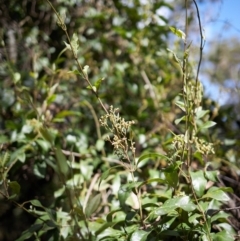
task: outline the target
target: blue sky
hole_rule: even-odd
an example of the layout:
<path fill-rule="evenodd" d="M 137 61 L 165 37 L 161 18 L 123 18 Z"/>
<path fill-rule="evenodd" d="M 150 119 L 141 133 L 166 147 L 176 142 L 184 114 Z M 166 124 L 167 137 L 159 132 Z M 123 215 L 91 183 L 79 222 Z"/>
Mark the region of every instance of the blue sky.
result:
<path fill-rule="evenodd" d="M 240 47 L 240 0 L 219 0 L 214 3 L 210 0 L 206 0 L 201 5 L 198 0 L 196 0 L 199 8 L 202 26 L 206 40 L 203 52 L 203 57 L 217 45 L 215 44 L 221 44 L 221 40 L 229 38 L 235 36 L 239 41 L 239 49 Z M 212 83 L 208 78 L 209 77 L 203 75 L 200 69 L 200 79 L 204 85 L 204 92 L 205 94 L 218 102 L 222 105 L 228 102 L 229 96 L 226 92 L 222 91 L 221 86 L 217 84 Z M 198 24 L 197 21 L 194 27 L 193 25 L 194 30 L 189 39 L 193 42 L 192 47 L 199 51 L 199 46 L 200 40 Z M 185 13 L 183 12 L 175 21 L 176 21 L 173 25 L 183 30 L 185 25 L 184 18 Z M 159 14 L 167 17 L 171 14 L 168 8 L 159 8 Z M 169 2 L 174 3 L 174 0 L 168 0 Z M 198 60 L 198 56 L 195 60 L 197 65 Z M 193 9 L 194 13 L 196 13 L 196 9 Z M 149 0 L 141 0 L 146 2 Z M 229 41 L 230 45 L 232 43 Z"/>
<path fill-rule="evenodd" d="M 205 32 L 206 38 L 206 44 L 204 49 L 204 53 L 213 47 L 211 46 L 219 42 L 222 38 L 226 39 L 233 36 L 237 37 L 239 40 L 239 49 L 240 47 L 240 0 L 222 0 L 217 3 L 212 4 L 210 2 L 200 5 L 200 13 L 203 27 Z M 205 94 L 216 100 L 221 104 L 225 104 L 229 97 L 228 95 L 224 94 L 221 90 L 218 85 L 212 83 L 208 80 L 201 76 L 203 83 L 205 87 Z"/>
<path fill-rule="evenodd" d="M 203 26 L 206 30 L 208 35 L 209 34 L 213 36 L 206 36 L 207 38 L 210 37 L 214 36 L 214 34 L 218 34 L 222 32 L 224 38 L 228 37 L 230 35 L 237 35 L 240 39 L 240 0 L 222 0 L 217 3 L 212 4 L 212 3 L 203 4 L 200 8 L 203 25 Z"/>

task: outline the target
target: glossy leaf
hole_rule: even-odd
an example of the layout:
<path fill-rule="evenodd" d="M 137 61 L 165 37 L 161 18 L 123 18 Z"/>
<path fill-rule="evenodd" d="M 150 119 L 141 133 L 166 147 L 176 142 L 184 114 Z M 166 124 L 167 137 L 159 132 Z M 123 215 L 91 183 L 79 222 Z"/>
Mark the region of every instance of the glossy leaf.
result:
<path fill-rule="evenodd" d="M 219 171 L 205 171 L 204 173 L 207 180 L 214 181 L 212 182 L 217 182 L 218 180 Z"/>
<path fill-rule="evenodd" d="M 98 194 L 95 196 L 91 198 L 90 199 L 86 206 L 85 210 L 85 214 L 88 219 L 99 207 L 101 203 L 101 198 L 102 196 L 100 192 L 99 194 Z"/>
<path fill-rule="evenodd" d="M 220 201 L 225 202 L 230 200 L 229 196 L 222 190 L 221 189 L 216 187 L 212 187 L 212 189 L 211 187 L 205 195 L 204 194 L 202 198 L 210 198 Z"/>
<path fill-rule="evenodd" d="M 142 185 L 142 182 L 134 182 L 132 183 L 128 183 L 121 186 L 118 192 L 118 198 L 120 202 L 120 206 L 123 208 L 127 207 L 126 206 L 126 201 L 129 197 L 131 193 L 135 191 L 134 189 L 140 187 L 138 186 Z"/>
<path fill-rule="evenodd" d="M 234 235 L 230 235 L 229 232 L 226 231 L 226 230 L 222 230 L 224 231 L 221 231 L 217 233 L 211 235 L 213 241 L 233 241 L 235 240 Z"/>
<path fill-rule="evenodd" d="M 136 230 L 131 236 L 130 241 L 146 241 L 149 234 L 150 233 L 143 230 Z"/>
<path fill-rule="evenodd" d="M 154 159 L 158 158 L 163 159 L 168 159 L 166 160 L 170 159 L 165 155 L 157 153 L 146 153 L 148 154 L 144 154 L 139 157 L 137 162 L 138 164 L 142 161 L 146 159 Z"/>
<path fill-rule="evenodd" d="M 82 208 L 80 207 L 74 207 L 74 212 L 79 216 L 77 217 L 81 220 L 84 220 L 85 219 L 85 215 Z"/>
<path fill-rule="evenodd" d="M 155 183 L 167 184 L 168 182 L 169 181 L 159 178 L 152 178 L 147 180 L 141 183 L 139 187 L 146 185 L 146 184 Z"/>
<path fill-rule="evenodd" d="M 62 118 L 70 116 L 81 116 L 81 113 L 76 111 L 75 111 L 66 110 L 62 111 L 56 114 L 58 115 L 55 116 L 56 120 L 58 118 Z"/>
<path fill-rule="evenodd" d="M 204 174 L 202 170 L 194 172 L 190 172 L 191 177 L 194 190 L 195 190 L 197 196 L 200 197 L 204 194 L 206 188 L 207 180 L 205 179 Z"/>
<path fill-rule="evenodd" d="M 50 150 L 51 146 L 49 142 L 44 139 L 45 140 L 39 139 L 37 139 L 36 142 L 41 148 L 43 151 L 44 152 L 46 152 Z"/>
<path fill-rule="evenodd" d="M 167 184 L 171 187 L 176 188 L 178 184 L 179 180 L 178 173 L 179 172 L 175 170 L 171 172 L 166 172 L 168 171 L 164 172 L 164 173 L 166 180 Z"/>
<path fill-rule="evenodd" d="M 8 185 L 11 190 L 11 193 L 14 195 L 19 195 L 20 193 L 21 188 L 18 182 L 14 181 L 10 182 L 9 181 Z"/>
<path fill-rule="evenodd" d="M 185 103 L 181 101 L 177 100 L 176 102 L 175 100 L 175 103 L 179 108 L 185 112 L 186 112 Z"/>
<path fill-rule="evenodd" d="M 190 212 L 196 209 L 196 205 L 192 202 L 189 196 L 185 196 L 181 197 L 178 197 L 167 200 L 161 207 L 153 211 L 155 215 L 161 216 L 162 215 L 173 213 L 178 208 L 180 208 L 186 211 L 186 212 Z"/>
<path fill-rule="evenodd" d="M 168 50 L 173 56 L 174 61 L 178 64 L 181 65 L 181 61 L 180 60 L 175 53 L 175 52 L 170 49 L 167 48 L 167 52 Z"/>
<path fill-rule="evenodd" d="M 107 222 L 112 222 L 113 221 L 113 217 L 116 213 L 121 211 L 121 209 L 115 209 L 117 210 L 113 210 L 107 214 L 106 218 L 107 220 Z"/>
<path fill-rule="evenodd" d="M 44 139 L 50 143 L 51 144 L 53 144 L 53 138 L 49 130 L 43 127 L 41 127 L 40 126 L 39 131 Z"/>
<path fill-rule="evenodd" d="M 18 149 L 11 154 L 10 163 L 16 160 L 18 160 L 22 162 L 23 163 L 25 162 L 26 158 L 25 150 L 24 145 L 22 148 Z"/>
<path fill-rule="evenodd" d="M 102 81 L 104 81 L 105 78 L 101 78 L 97 80 L 94 84 L 94 85 L 98 91 L 99 87 L 100 88 Z"/>
<path fill-rule="evenodd" d="M 41 224 L 34 224 L 27 230 L 23 232 L 21 236 L 17 239 L 14 241 L 24 241 L 28 239 L 33 236 L 34 233 L 39 230 L 43 227 L 43 224 L 39 223 Z"/>
<path fill-rule="evenodd" d="M 31 200 L 30 203 L 34 206 L 43 208 L 43 207 L 39 200 Z"/>
<path fill-rule="evenodd" d="M 99 227 L 95 232 L 96 235 L 98 235 L 103 232 L 110 227 L 114 226 L 115 222 L 105 222 L 101 227 L 100 225 L 100 229 Z"/>
<path fill-rule="evenodd" d="M 98 235 L 99 240 L 105 240 L 102 238 L 116 238 L 112 240 L 115 240 L 124 234 L 124 233 L 118 230 L 114 229 L 110 227 L 106 229 L 103 232 Z"/>
<path fill-rule="evenodd" d="M 96 143 L 96 149 L 99 151 L 101 151 L 103 148 L 105 144 L 105 141 L 101 139 L 98 139 Z"/>
<path fill-rule="evenodd" d="M 102 173 L 99 180 L 98 188 L 98 190 L 103 180 L 108 179 L 106 178 L 110 175 L 111 171 L 111 170 L 115 169 L 115 167 L 111 167 L 113 168 L 108 169 Z"/>
<path fill-rule="evenodd" d="M 118 192 L 118 197 L 120 204 L 120 206 L 124 208 L 126 205 L 125 203 L 127 199 L 130 195 L 132 191 L 130 191 L 132 190 L 124 187 L 120 187 L 119 191 Z"/>
<path fill-rule="evenodd" d="M 215 125 L 216 125 L 216 123 L 212 121 L 208 121 L 206 122 L 199 127 L 201 129 L 207 129 Z"/>
<path fill-rule="evenodd" d="M 225 220 L 223 221 L 227 222 L 227 220 L 230 215 L 231 214 L 229 214 L 225 212 L 222 211 L 218 212 L 214 215 L 211 217 L 211 222 L 213 222 L 219 219 L 221 220 Z"/>
<path fill-rule="evenodd" d="M 186 120 L 186 116 L 182 116 L 182 117 L 175 120 L 174 122 L 177 126 L 182 120 Z"/>
<path fill-rule="evenodd" d="M 169 26 L 170 30 L 178 37 L 184 40 L 185 40 L 186 36 L 184 32 L 182 30 L 178 29 L 175 27 L 173 27 Z"/>
<path fill-rule="evenodd" d="M 69 169 L 66 158 L 63 154 L 60 148 L 58 146 L 55 151 L 56 156 L 57 160 L 58 171 L 63 175 L 66 177 L 68 173 Z"/>
<path fill-rule="evenodd" d="M 201 119 L 203 117 L 210 112 L 208 111 L 210 110 L 202 110 L 202 107 L 200 108 L 201 107 L 197 108 L 197 111 L 196 109 L 195 114 L 197 119 Z"/>

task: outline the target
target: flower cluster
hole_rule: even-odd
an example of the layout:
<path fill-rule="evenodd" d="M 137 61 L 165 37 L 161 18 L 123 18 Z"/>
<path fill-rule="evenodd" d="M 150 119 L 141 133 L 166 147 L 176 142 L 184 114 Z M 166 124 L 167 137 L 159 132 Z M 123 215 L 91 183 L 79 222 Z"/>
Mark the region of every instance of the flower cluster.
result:
<path fill-rule="evenodd" d="M 199 138 L 195 136 L 193 136 L 192 140 L 189 140 L 189 143 L 194 144 L 196 151 L 204 155 L 214 154 L 215 152 L 214 153 L 213 143 L 209 143 L 204 140 Z M 183 150 L 186 145 L 187 141 L 184 139 L 186 139 L 184 135 L 182 134 L 178 135 L 175 135 L 173 139 L 173 146 L 174 146 L 176 150 Z"/>
<path fill-rule="evenodd" d="M 195 137 L 195 143 L 197 151 L 198 151 L 202 154 L 205 155 L 212 154 L 210 153 L 215 154 L 214 148 L 213 147 L 213 143 L 210 143 L 206 142 L 202 139 Z"/>
<path fill-rule="evenodd" d="M 185 87 L 184 85 L 184 91 L 186 94 L 188 98 L 188 100 L 196 104 L 194 105 L 199 106 L 201 104 L 203 95 L 203 87 L 200 81 L 196 83 L 193 81 L 189 81 Z"/>
<path fill-rule="evenodd" d="M 129 149 L 132 153 L 134 157 L 135 155 L 135 144 L 132 140 L 132 139 L 127 137 L 131 127 L 134 123 L 134 121 L 125 121 L 124 118 L 120 117 L 118 110 L 118 108 L 113 109 L 113 106 L 110 106 L 110 108 L 109 113 L 101 117 L 99 121 L 101 126 L 105 127 L 113 136 L 113 137 L 108 136 L 106 140 L 110 141 L 114 148 L 114 150 L 116 154 L 120 159 L 124 160 L 124 159 L 129 161 L 130 163 L 129 153 Z"/>

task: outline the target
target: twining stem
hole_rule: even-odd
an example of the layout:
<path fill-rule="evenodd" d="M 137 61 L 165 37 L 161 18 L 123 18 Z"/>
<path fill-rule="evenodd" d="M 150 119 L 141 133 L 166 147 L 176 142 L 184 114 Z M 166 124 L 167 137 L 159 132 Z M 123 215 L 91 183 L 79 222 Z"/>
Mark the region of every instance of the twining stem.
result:
<path fill-rule="evenodd" d="M 183 151 L 182 158 L 184 157 L 184 152 L 187 151 L 186 159 L 187 157 L 186 163 L 188 175 L 188 179 L 190 182 L 191 190 L 195 201 L 206 225 L 207 229 L 207 240 L 211 241 L 210 231 L 205 214 L 200 204 L 199 204 L 197 196 L 193 185 L 193 181 L 190 174 L 191 161 L 193 157 L 193 145 L 192 147 L 194 131 L 195 118 L 194 111 L 197 106 L 194 100 L 199 90 L 198 89 L 198 78 L 202 59 L 203 41 L 203 37 L 201 25 L 200 17 L 196 1 L 194 0 L 193 1 L 196 7 L 199 24 L 201 38 L 200 49 L 200 54 L 197 71 L 195 85 L 195 96 L 194 98 L 192 91 L 188 88 L 192 88 L 191 87 L 188 82 L 188 58 L 187 47 L 188 25 L 188 0 L 185 0 L 185 10 L 186 8 L 185 14 L 185 35 L 186 37 L 184 41 L 184 54 L 182 68 L 183 75 L 182 79 L 183 85 L 183 95 L 185 106 L 186 113 L 185 130 L 185 136 L 186 146 Z"/>
<path fill-rule="evenodd" d="M 63 31 L 64 31 L 71 49 L 72 54 L 73 52 L 74 60 L 75 60 L 80 71 L 82 75 L 84 80 L 85 80 L 92 90 L 92 91 L 98 100 L 99 102 L 106 114 L 108 114 L 108 112 L 103 103 L 101 99 L 98 95 L 96 91 L 95 92 L 93 86 L 88 78 L 88 77 L 85 72 L 84 72 L 82 67 L 77 57 L 77 53 L 75 52 L 71 42 L 71 40 L 68 33 L 67 28 L 65 24 L 59 14 L 56 10 L 52 4 L 49 0 L 46 0 L 51 7 L 55 13 L 58 19 L 59 24 Z"/>

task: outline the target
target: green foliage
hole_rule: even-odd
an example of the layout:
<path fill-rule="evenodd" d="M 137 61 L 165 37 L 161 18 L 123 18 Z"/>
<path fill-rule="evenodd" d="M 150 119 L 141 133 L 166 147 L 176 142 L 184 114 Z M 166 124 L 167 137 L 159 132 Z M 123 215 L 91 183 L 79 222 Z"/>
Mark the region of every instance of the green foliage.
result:
<path fill-rule="evenodd" d="M 80 8 L 76 8 L 74 1 L 52 3 L 47 0 L 37 3 L 37 8 L 49 18 L 46 24 L 42 19 L 42 28 L 36 24 L 25 29 L 25 46 L 33 51 L 32 57 L 19 52 L 19 59 L 7 59 L 1 70 L 5 79 L 1 84 L 1 128 L 0 139 L 1 145 L 0 166 L 1 202 L 18 208 L 13 217 L 18 223 L 32 216 L 31 222 L 25 221 L 23 227 L 17 228 L 13 236 L 8 238 L 1 228 L 0 233 L 6 240 L 88 240 L 99 241 L 128 240 L 132 241 L 183 240 L 234 240 L 235 230 L 228 222 L 229 215 L 223 207 L 230 199 L 228 194 L 234 191 L 230 188 L 217 186 L 219 171 L 214 168 L 219 151 L 215 148 L 217 137 L 212 129 L 216 124 L 211 118 L 209 110 L 203 107 L 203 88 L 198 79 L 193 80 L 193 73 L 188 57 L 191 52 L 186 35 L 182 30 L 167 26 L 167 19 L 157 13 L 163 7 L 172 8 L 167 2 L 159 1 L 144 4 L 140 0 L 128 5 L 122 1 L 108 1 L 108 5 L 101 1 L 93 7 L 89 1 L 79 1 Z M 183 53 L 167 49 L 167 35 L 173 33 L 179 38 L 175 42 L 183 41 L 185 48 Z M 9 10 L 24 14 L 17 4 L 10 6 Z M 231 146 L 236 140 L 226 140 L 226 144 Z M 28 63 L 26 68 L 19 68 L 24 62 Z M 41 49 L 36 42 L 41 39 L 40 43 Z M 62 38 L 54 38 L 55 34 Z M 44 29 L 50 32 L 44 34 Z M 33 67 L 29 64 L 33 60 Z M 228 157 L 233 158 L 236 153 Z"/>

